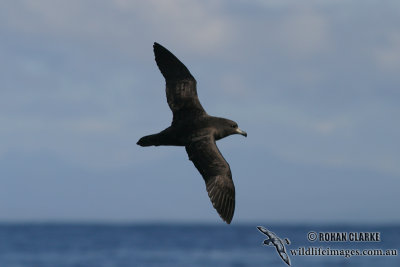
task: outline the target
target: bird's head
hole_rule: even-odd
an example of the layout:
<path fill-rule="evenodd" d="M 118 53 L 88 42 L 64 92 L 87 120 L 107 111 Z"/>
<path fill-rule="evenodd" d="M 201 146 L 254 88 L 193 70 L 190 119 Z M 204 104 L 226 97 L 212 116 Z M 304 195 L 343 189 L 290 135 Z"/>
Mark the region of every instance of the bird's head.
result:
<path fill-rule="evenodd" d="M 237 123 L 231 120 L 222 118 L 218 118 L 218 127 L 216 132 L 215 135 L 216 140 L 218 140 L 227 136 L 235 134 L 239 134 L 244 136 L 247 137 L 247 133 L 239 128 Z"/>

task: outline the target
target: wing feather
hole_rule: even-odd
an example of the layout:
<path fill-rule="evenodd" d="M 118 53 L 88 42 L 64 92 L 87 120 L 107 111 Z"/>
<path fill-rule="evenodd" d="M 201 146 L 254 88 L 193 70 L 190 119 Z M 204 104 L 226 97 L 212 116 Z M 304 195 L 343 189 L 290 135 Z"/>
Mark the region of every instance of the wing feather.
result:
<path fill-rule="evenodd" d="M 180 60 L 169 51 L 158 43 L 154 43 L 153 45 L 156 62 L 160 70 L 166 81 L 166 92 L 168 105 L 173 113 L 173 121 L 180 121 L 184 119 L 191 119 L 197 116 L 201 116 L 206 114 L 198 98 L 196 86 L 196 81 L 187 68 Z"/>
<path fill-rule="evenodd" d="M 205 182 L 207 191 L 214 208 L 216 209 L 222 219 L 229 224 L 232 220 L 234 214 L 235 204 L 235 189 L 230 168 L 229 165 L 223 157 L 216 145 L 215 140 L 211 137 L 206 137 L 196 141 L 186 146 L 186 150 L 189 156 L 189 158 L 194 164 L 202 176 Z"/>

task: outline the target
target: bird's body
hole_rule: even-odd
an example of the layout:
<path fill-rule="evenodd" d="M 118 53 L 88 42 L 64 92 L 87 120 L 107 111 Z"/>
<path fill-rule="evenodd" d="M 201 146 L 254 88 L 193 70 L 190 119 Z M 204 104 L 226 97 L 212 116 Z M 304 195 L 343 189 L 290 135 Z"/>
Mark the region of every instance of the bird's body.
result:
<path fill-rule="evenodd" d="M 211 116 L 207 114 L 201 105 L 197 95 L 196 81 L 185 66 L 170 52 L 159 44 L 154 43 L 154 50 L 156 62 L 166 81 L 166 91 L 168 104 L 173 113 L 173 120 L 170 126 L 164 130 L 158 133 L 142 137 L 137 144 L 141 146 L 185 146 L 187 152 L 190 159 L 201 174 L 206 184 L 206 188 L 213 205 L 220 215 L 222 219 L 228 223 L 232 221 L 235 205 L 235 190 L 229 165 L 223 157 L 214 142 L 231 134 L 240 134 L 246 136 L 248 134 L 239 129 L 235 122 L 227 119 Z"/>
<path fill-rule="evenodd" d="M 191 120 L 180 121 L 180 123 L 173 124 L 169 127 L 162 131 L 156 134 L 152 135 L 146 136 L 140 139 L 139 144 L 143 146 L 148 146 L 152 145 L 157 146 L 163 145 L 164 146 L 184 146 L 188 145 L 197 139 L 207 136 L 212 136 L 216 141 L 226 137 L 226 133 L 214 128 L 214 125 L 225 121 L 227 119 L 205 115 Z M 235 122 L 231 122 L 232 126 Z"/>

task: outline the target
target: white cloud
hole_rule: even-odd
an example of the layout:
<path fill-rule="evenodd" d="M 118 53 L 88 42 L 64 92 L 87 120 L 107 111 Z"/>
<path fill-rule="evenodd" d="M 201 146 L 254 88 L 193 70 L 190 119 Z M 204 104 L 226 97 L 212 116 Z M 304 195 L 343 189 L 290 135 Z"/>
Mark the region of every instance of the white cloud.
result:
<path fill-rule="evenodd" d="M 400 69 L 400 30 L 395 32 L 391 32 L 386 40 L 385 45 L 379 47 L 375 53 L 375 57 L 378 64 L 384 71 L 394 71 L 398 73 Z"/>
<path fill-rule="evenodd" d="M 218 47 L 222 47 L 230 38 L 233 30 L 230 26 L 228 17 L 224 16 L 221 1 L 198 1 L 170 0 L 160 1 L 156 0 L 140 1 L 117 0 L 113 1 L 99 1 L 94 2 L 85 0 L 79 1 L 75 0 L 67 1 L 40 0 L 34 1 L 25 0 L 7 5 L 0 14 L 7 19 L 7 29 L 19 32 L 36 35 L 45 35 L 60 38 L 67 42 L 72 39 L 76 39 L 82 42 L 88 42 L 94 46 L 107 46 L 127 52 L 138 46 L 141 47 L 144 41 L 149 42 L 156 41 L 173 45 L 181 50 L 185 49 L 190 51 L 194 50 L 204 54 L 211 52 Z"/>
<path fill-rule="evenodd" d="M 277 30 L 280 34 L 281 45 L 293 53 L 293 56 L 297 55 L 302 56 L 309 56 L 318 52 L 329 48 L 329 32 L 328 24 L 323 14 L 312 8 L 303 8 L 299 7 L 299 9 L 295 11 L 291 10 L 285 17 L 282 24 L 278 26 Z"/>
<path fill-rule="evenodd" d="M 189 49 L 201 52 L 210 52 L 217 47 L 219 47 L 229 40 L 232 30 L 227 19 L 222 12 L 222 7 L 219 1 L 198 1 L 172 0 L 160 1 L 156 0 L 144 1 L 139 1 L 117 0 L 116 3 L 119 8 L 135 12 L 140 19 L 142 25 L 137 25 L 140 27 L 144 26 L 143 30 L 151 30 L 153 38 L 160 39 L 160 43 L 165 40 L 177 47 Z"/>
<path fill-rule="evenodd" d="M 320 122 L 316 124 L 315 129 L 319 132 L 323 134 L 330 134 L 335 130 L 336 126 L 333 122 L 327 121 L 323 122 Z"/>

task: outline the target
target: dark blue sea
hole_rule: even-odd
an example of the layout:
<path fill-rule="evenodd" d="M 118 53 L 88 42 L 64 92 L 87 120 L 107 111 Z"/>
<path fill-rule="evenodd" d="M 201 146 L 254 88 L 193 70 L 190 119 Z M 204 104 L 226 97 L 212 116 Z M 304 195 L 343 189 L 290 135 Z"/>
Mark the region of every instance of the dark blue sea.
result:
<path fill-rule="evenodd" d="M 184 224 L 50 224 L 46 223 L 30 224 L 20 224 L 2 223 L 0 227 L 0 267 L 118 267 L 143 266 L 287 266 L 278 255 L 275 247 L 262 245 L 262 241 L 267 238 L 256 229 L 257 224 L 230 225 Z M 382 225 L 366 226 L 355 225 L 347 226 L 334 225 L 328 226 L 307 225 L 299 226 L 288 226 L 260 224 L 273 232 L 282 239 L 287 238 L 291 241 L 286 247 L 292 266 L 319 266 L 323 267 L 336 266 L 358 266 L 366 267 L 387 266 L 400 267 L 400 257 L 396 255 L 364 256 L 348 256 L 342 255 L 320 256 L 310 255 L 296 256 L 291 254 L 291 250 L 300 250 L 312 252 L 310 248 L 336 250 L 349 253 L 353 250 L 368 251 L 380 250 L 391 253 L 400 250 L 400 226 L 387 226 Z M 312 242 L 306 239 L 311 230 L 318 234 L 322 232 L 380 232 L 380 242 L 322 242 L 318 240 Z"/>

